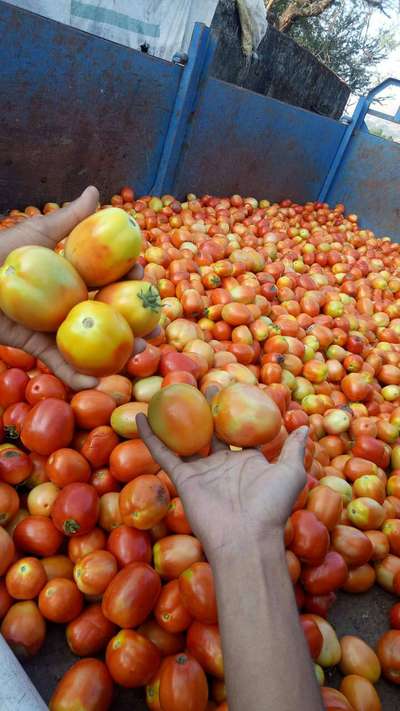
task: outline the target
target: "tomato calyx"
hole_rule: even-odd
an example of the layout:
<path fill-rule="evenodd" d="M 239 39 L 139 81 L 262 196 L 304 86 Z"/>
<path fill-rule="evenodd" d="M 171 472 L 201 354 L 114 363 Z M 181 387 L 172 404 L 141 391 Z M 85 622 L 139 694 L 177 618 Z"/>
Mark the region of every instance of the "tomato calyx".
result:
<path fill-rule="evenodd" d="M 63 526 L 64 533 L 67 535 L 72 535 L 76 533 L 80 530 L 80 525 L 76 520 L 72 519 L 68 519 L 64 521 Z"/>
<path fill-rule="evenodd" d="M 176 663 L 180 665 L 184 665 L 188 662 L 188 658 L 186 655 L 182 654 L 176 657 Z"/>
<path fill-rule="evenodd" d="M 162 305 L 159 293 L 157 289 L 151 285 L 146 291 L 142 289 L 138 294 L 138 298 L 142 301 L 143 307 L 149 309 L 154 312 L 158 313 Z"/>

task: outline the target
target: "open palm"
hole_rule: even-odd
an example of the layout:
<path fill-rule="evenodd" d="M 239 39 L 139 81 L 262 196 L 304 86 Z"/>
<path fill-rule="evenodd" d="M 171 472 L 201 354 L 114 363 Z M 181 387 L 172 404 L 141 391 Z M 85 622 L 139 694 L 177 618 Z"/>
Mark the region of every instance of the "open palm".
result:
<path fill-rule="evenodd" d="M 248 532 L 254 540 L 262 541 L 271 530 L 282 531 L 296 498 L 307 481 L 303 463 L 308 428 L 298 428 L 287 440 L 277 463 L 269 464 L 261 453 L 254 448 L 235 453 L 218 440 L 214 440 L 212 454 L 204 458 L 191 458 L 185 461 L 174 454 L 153 433 L 144 415 L 138 415 L 137 419 L 140 435 L 156 460 L 171 478 L 177 488 L 193 532 L 201 541 L 209 558 L 220 549 L 230 545 L 232 530 Z"/>

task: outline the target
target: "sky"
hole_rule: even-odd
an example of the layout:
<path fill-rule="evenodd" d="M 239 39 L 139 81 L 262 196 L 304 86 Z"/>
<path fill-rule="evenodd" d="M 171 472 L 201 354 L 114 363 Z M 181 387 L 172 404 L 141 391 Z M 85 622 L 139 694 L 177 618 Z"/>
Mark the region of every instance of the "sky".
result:
<path fill-rule="evenodd" d="M 392 29 L 396 26 L 396 34 L 399 44 L 386 59 L 382 61 L 378 68 L 381 81 L 390 76 L 400 80 L 400 1 L 397 11 L 393 11 L 389 19 L 382 13 L 376 10 L 372 13 L 370 25 L 372 31 L 377 31 L 381 28 L 386 29 Z M 391 90 L 393 96 L 380 105 L 380 110 L 390 113 L 394 113 L 400 105 L 400 88 Z"/>

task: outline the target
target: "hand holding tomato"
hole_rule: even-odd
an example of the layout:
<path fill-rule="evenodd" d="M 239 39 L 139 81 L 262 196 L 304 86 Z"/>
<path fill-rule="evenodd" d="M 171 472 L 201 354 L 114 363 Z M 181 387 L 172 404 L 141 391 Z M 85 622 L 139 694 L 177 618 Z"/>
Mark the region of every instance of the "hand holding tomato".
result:
<path fill-rule="evenodd" d="M 303 460 L 307 434 L 307 428 L 301 427 L 293 432 L 285 444 L 278 462 L 270 465 L 260 451 L 251 448 L 235 453 L 218 440 L 214 439 L 213 454 L 204 458 L 183 460 L 170 451 L 153 433 L 144 415 L 139 413 L 137 420 L 140 435 L 154 457 L 171 478 L 177 488 L 193 531 L 201 541 L 209 559 L 225 546 L 235 546 L 234 531 L 241 537 L 246 533 L 254 540 L 262 542 L 271 532 L 282 532 L 296 498 L 306 482 Z"/>

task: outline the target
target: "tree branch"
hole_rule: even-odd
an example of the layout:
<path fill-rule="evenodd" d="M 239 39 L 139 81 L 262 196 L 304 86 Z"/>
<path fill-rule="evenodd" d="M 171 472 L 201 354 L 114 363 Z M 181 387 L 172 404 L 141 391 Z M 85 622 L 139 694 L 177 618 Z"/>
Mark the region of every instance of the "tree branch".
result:
<path fill-rule="evenodd" d="M 315 17 L 321 14 L 333 4 L 335 0 L 293 0 L 284 11 L 277 21 L 277 29 L 283 32 L 287 32 L 294 22 L 297 19 L 301 17 Z"/>

